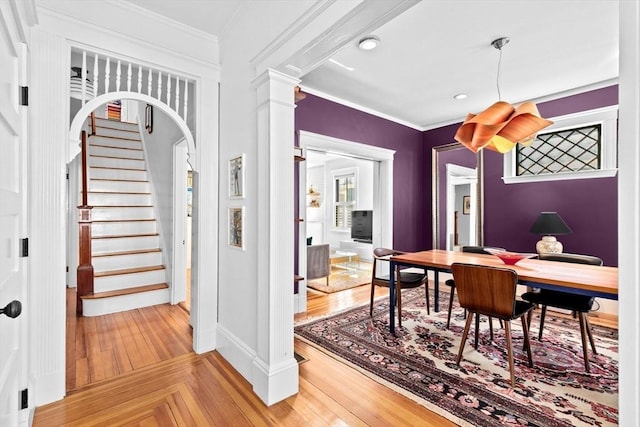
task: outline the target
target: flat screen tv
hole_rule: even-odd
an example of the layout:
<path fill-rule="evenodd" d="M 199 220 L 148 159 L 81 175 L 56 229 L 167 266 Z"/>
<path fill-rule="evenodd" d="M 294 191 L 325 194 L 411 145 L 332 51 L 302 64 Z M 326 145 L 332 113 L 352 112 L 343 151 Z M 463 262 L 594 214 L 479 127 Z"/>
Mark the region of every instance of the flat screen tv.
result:
<path fill-rule="evenodd" d="M 371 210 L 352 210 L 351 233 L 351 238 L 355 241 L 365 243 L 372 243 L 372 229 L 373 221 L 372 223 L 373 211 Z"/>

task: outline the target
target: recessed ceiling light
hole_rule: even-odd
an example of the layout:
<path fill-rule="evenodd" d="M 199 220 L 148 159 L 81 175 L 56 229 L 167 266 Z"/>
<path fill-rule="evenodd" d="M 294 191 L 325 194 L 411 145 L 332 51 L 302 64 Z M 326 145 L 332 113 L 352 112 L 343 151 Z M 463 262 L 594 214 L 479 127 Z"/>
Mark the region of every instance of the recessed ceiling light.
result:
<path fill-rule="evenodd" d="M 380 41 L 378 37 L 374 36 L 369 36 L 362 38 L 358 43 L 358 47 L 362 50 L 370 50 L 375 49 L 378 45 Z"/>
<path fill-rule="evenodd" d="M 468 95 L 465 93 L 461 93 L 454 95 L 453 99 L 460 100 L 467 98 Z"/>

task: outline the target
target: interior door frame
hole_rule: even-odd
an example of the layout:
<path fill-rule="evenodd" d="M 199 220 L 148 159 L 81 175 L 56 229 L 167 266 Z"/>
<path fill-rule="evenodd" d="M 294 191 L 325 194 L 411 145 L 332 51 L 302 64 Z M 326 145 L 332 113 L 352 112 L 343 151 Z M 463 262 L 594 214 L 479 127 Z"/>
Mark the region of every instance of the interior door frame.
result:
<path fill-rule="evenodd" d="M 172 272 L 171 303 L 176 304 L 186 300 L 186 271 L 187 267 L 186 252 L 186 244 L 191 241 L 186 234 L 187 228 L 187 196 L 186 192 L 188 167 L 187 163 L 188 149 L 186 141 L 183 137 L 182 139 L 173 145 L 173 237 L 172 260 Z"/>
<path fill-rule="evenodd" d="M 309 149 L 339 154 L 346 154 L 368 160 L 374 161 L 373 185 L 374 186 L 373 197 L 374 220 L 373 225 L 373 247 L 393 247 L 393 162 L 395 151 L 365 144 L 336 138 L 301 130 L 298 134 L 298 143 L 304 153 Z M 306 272 L 306 177 L 307 167 L 303 160 L 299 165 L 299 214 L 298 257 L 298 272 Z M 298 281 L 298 294 L 295 295 L 294 312 L 306 312 L 306 280 Z M 304 277 L 304 273 L 299 274 Z"/>
<path fill-rule="evenodd" d="M 477 245 L 476 237 L 477 233 L 475 229 L 477 212 L 477 191 L 473 191 L 477 189 L 477 169 L 470 168 L 454 164 L 448 163 L 446 166 L 446 192 L 447 196 L 446 223 L 446 250 L 454 250 L 453 245 L 449 237 L 454 233 L 454 227 L 453 214 L 455 211 L 455 203 L 456 187 L 460 185 L 470 185 L 470 203 L 469 220 L 470 224 L 469 231 L 469 245 Z"/>

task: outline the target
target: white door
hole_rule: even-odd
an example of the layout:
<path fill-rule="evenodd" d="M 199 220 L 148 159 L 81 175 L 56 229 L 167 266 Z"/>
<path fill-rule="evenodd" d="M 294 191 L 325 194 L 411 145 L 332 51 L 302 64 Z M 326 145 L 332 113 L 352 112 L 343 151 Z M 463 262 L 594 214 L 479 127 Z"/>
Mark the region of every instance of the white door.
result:
<path fill-rule="evenodd" d="M 9 0 L 0 0 L 0 215 L 0 308 L 8 307 L 0 317 L 0 420 L 0 426 L 12 427 L 25 423 L 26 411 L 20 411 L 20 391 L 26 387 L 26 368 L 25 361 L 26 327 L 24 314 L 12 319 L 17 313 L 20 303 L 24 303 L 26 294 L 25 266 L 26 258 L 20 257 L 20 238 L 24 237 L 25 225 L 25 151 L 26 107 L 20 106 L 20 85 L 24 85 L 26 47 L 20 39 L 19 23 L 16 23 Z"/>

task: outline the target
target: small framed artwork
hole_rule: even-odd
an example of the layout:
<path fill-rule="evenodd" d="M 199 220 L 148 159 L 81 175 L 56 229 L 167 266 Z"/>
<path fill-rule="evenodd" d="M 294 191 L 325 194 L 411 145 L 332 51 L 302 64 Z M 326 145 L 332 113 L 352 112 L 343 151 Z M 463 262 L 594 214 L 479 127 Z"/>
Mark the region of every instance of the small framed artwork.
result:
<path fill-rule="evenodd" d="M 240 154 L 231 158 L 229 161 L 229 198 L 244 198 L 244 154 Z"/>
<path fill-rule="evenodd" d="M 145 110 L 145 129 L 149 132 L 147 133 L 151 134 L 153 130 L 153 109 L 152 105 L 148 104 L 147 103 Z"/>
<path fill-rule="evenodd" d="M 244 207 L 231 207 L 228 212 L 229 234 L 228 240 L 229 246 L 243 250 L 244 250 L 243 222 L 244 212 Z"/>
<path fill-rule="evenodd" d="M 467 215 L 470 214 L 470 207 L 471 209 L 470 202 L 470 196 L 463 196 L 463 214 Z"/>

